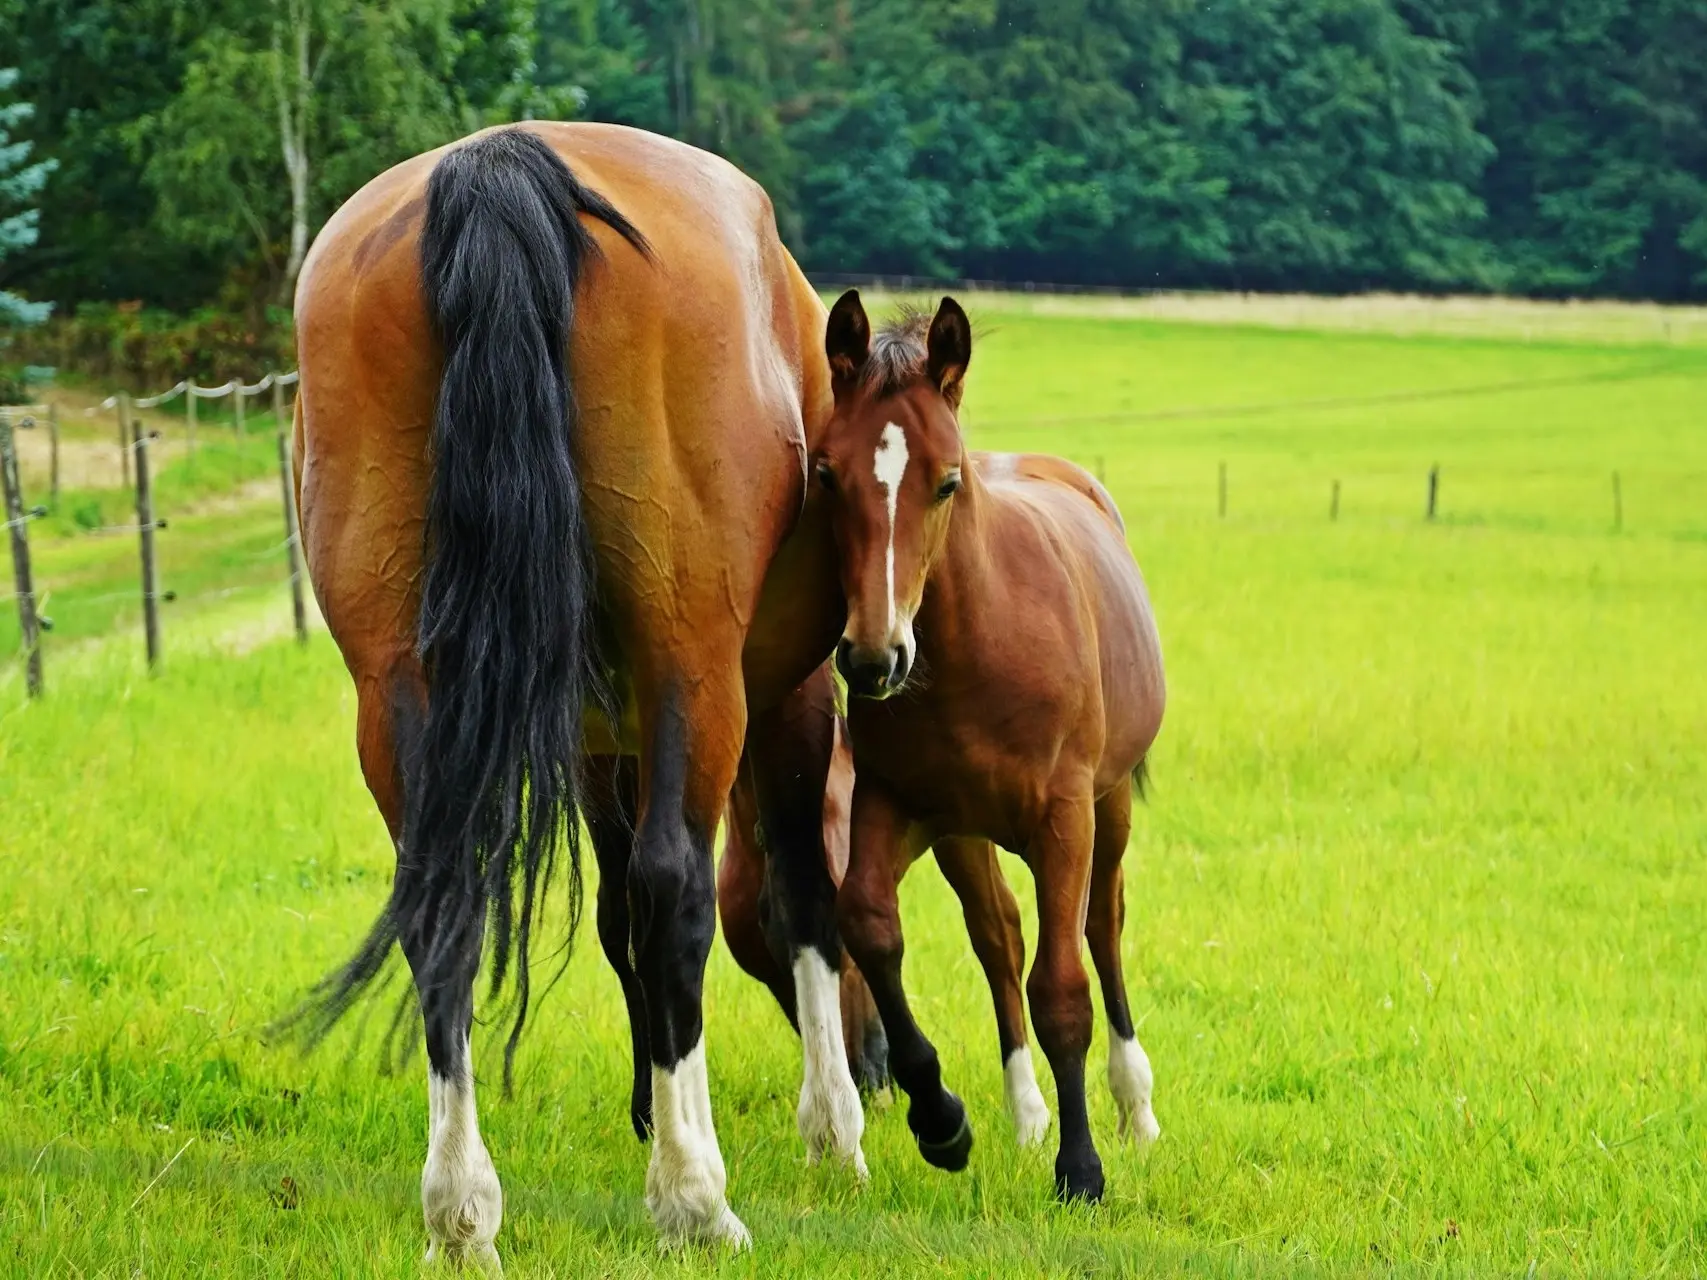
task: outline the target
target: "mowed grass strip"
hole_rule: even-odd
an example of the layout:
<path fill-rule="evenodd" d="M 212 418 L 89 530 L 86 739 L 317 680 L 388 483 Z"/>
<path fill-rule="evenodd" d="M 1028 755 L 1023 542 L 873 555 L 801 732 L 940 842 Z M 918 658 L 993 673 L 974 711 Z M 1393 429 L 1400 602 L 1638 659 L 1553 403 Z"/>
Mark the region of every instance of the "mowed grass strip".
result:
<path fill-rule="evenodd" d="M 1707 538 L 1690 476 L 1707 470 L 1698 423 L 1707 392 L 1688 354 L 1228 330 L 1125 321 L 993 316 L 975 357 L 967 419 L 976 444 L 1100 457 L 1157 600 L 1172 698 L 1128 860 L 1127 962 L 1165 1136 L 1147 1159 L 1117 1146 L 1098 1029 L 1091 1100 L 1111 1190 L 1099 1210 L 1061 1210 L 1050 1197 L 1051 1154 L 1012 1151 L 989 1001 L 951 896 L 927 861 L 905 885 L 909 986 L 978 1133 L 970 1170 L 955 1178 L 921 1164 L 898 1105 L 869 1115 L 870 1186 L 807 1165 L 793 1125 L 800 1050 L 768 997 L 715 947 L 706 998 L 713 1095 L 734 1206 L 756 1233 L 752 1256 L 660 1258 L 641 1204 L 645 1154 L 627 1129 L 628 1043 L 620 996 L 589 933 L 532 1025 L 513 1101 L 499 1097 L 497 1034 L 483 1039 L 483 1122 L 509 1201 L 502 1245 L 509 1274 L 1270 1274 L 1384 1272 L 1689 1275 L 1707 1268 L 1707 939 L 1706 734 Z M 92 651 L 33 707 L 8 675 L 0 721 L 0 1266 L 21 1274 L 415 1274 L 423 1241 L 417 1199 L 426 1107 L 419 1059 L 392 1076 L 374 1071 L 387 1004 L 307 1059 L 262 1041 L 260 1028 L 350 950 L 385 898 L 391 855 L 353 757 L 353 694 L 329 639 L 172 663 L 153 681 L 123 636 Z M 1091 422 L 1089 415 L 1336 398 L 1629 371 L 1630 378 L 1381 405 Z M 1619 466 L 1670 498 L 1627 506 L 1623 533 L 1566 482 Z M 1443 469 L 1442 512 L 1432 528 L 1421 518 L 1425 471 Z M 1506 480 L 1527 471 L 1556 477 L 1514 504 Z M 1458 471 L 1490 478 L 1484 507 L 1467 506 Z M 1229 517 L 1216 517 L 1216 466 L 1230 461 Z M 1340 522 L 1327 521 L 1327 480 L 1347 483 Z M 1029 905 L 1029 874 L 1009 859 L 1010 879 Z"/>

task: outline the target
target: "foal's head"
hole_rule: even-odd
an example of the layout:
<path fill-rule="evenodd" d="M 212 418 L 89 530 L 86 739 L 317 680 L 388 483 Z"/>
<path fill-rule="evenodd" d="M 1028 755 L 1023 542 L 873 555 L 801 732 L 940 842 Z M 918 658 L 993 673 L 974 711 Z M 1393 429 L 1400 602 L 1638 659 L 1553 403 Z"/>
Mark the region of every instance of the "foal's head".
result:
<path fill-rule="evenodd" d="M 837 651 L 837 663 L 853 695 L 884 698 L 903 685 L 914 660 L 913 617 L 919 606 L 930 567 L 945 542 L 953 500 L 966 466 L 957 416 L 971 345 L 970 322 L 956 301 L 946 297 L 933 318 L 910 312 L 874 336 L 856 290 L 840 297 L 829 315 L 826 338 L 835 407 L 814 465 L 813 482 L 830 497 L 842 584 L 850 608 L 847 625 Z"/>

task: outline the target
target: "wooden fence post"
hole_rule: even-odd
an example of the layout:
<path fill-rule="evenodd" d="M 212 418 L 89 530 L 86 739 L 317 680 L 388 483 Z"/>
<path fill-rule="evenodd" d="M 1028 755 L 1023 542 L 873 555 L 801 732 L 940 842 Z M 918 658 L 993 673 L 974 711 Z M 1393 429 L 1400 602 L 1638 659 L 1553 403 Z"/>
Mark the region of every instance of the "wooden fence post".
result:
<path fill-rule="evenodd" d="M 195 384 L 191 380 L 186 387 L 186 431 L 188 456 L 193 459 L 196 451 L 198 411 L 197 406 L 198 398 L 195 394 Z"/>
<path fill-rule="evenodd" d="M 1614 471 L 1612 475 L 1612 484 L 1614 507 L 1614 530 L 1621 533 L 1622 525 L 1622 511 L 1621 478 L 1619 472 Z"/>
<path fill-rule="evenodd" d="M 233 380 L 230 385 L 233 399 L 235 426 L 236 434 L 240 437 L 245 434 L 245 422 L 243 384 L 240 377 Z"/>
<path fill-rule="evenodd" d="M 40 698 L 43 680 L 40 645 L 41 621 L 37 615 L 26 526 L 29 518 L 23 510 L 21 486 L 14 446 L 11 415 L 0 409 L 0 487 L 3 491 L 5 517 L 9 532 L 21 634 L 26 660 L 26 691 L 30 698 Z"/>
<path fill-rule="evenodd" d="M 131 483 L 130 456 L 132 445 L 132 414 L 129 393 L 120 391 L 116 398 L 122 482 L 127 486 Z"/>
<path fill-rule="evenodd" d="M 1428 477 L 1428 491 L 1426 517 L 1429 521 L 1433 521 L 1436 517 L 1439 480 L 1439 467 L 1437 463 L 1430 470 Z"/>
<path fill-rule="evenodd" d="M 275 423 L 279 430 L 284 430 L 284 403 L 283 388 L 274 373 L 271 385 L 272 401 Z"/>
<path fill-rule="evenodd" d="M 306 617 L 302 583 L 299 525 L 295 506 L 291 456 L 291 443 L 288 435 L 282 428 L 278 433 L 278 451 L 287 540 L 286 540 L 295 631 L 298 643 L 307 643 Z"/>
<path fill-rule="evenodd" d="M 151 673 L 158 669 L 161 655 L 161 642 L 158 609 L 160 600 L 154 542 L 155 529 L 148 450 L 148 437 L 139 424 L 132 422 L 136 472 L 136 510 L 140 542 L 145 632 L 148 665 Z"/>
<path fill-rule="evenodd" d="M 1332 483 L 1330 513 L 1330 520 L 1337 521 L 1340 505 L 1340 481 L 1336 478 Z"/>
<path fill-rule="evenodd" d="M 57 403 L 53 403 L 48 406 L 48 426 L 50 442 L 50 503 L 57 510 L 60 494 L 60 443 L 59 420 Z"/>
<path fill-rule="evenodd" d="M 1227 513 L 1227 464 L 1223 461 L 1219 465 L 1218 502 L 1218 512 L 1220 517 L 1224 519 Z"/>

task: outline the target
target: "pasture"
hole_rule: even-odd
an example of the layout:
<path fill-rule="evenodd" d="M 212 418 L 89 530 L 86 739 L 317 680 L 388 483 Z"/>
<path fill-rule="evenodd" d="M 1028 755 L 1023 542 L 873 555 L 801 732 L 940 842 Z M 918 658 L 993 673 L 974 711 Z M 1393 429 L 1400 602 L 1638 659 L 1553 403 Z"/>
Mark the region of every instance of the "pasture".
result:
<path fill-rule="evenodd" d="M 794 1120 L 801 1054 L 772 1000 L 715 947 L 705 1000 L 712 1095 L 733 1207 L 754 1231 L 753 1253 L 660 1256 L 641 1202 L 646 1158 L 627 1125 L 628 1039 L 620 995 L 588 926 L 518 1055 L 516 1097 L 500 1098 L 498 1037 L 476 1038 L 486 1138 L 506 1187 L 502 1249 L 508 1275 L 882 1275 L 1702 1274 L 1707 1259 L 1707 684 L 1707 348 L 1574 334 L 1411 335 L 1122 317 L 1096 301 L 1041 310 L 969 297 L 977 344 L 964 419 L 974 447 L 1062 452 L 1105 474 L 1157 602 L 1171 702 L 1128 858 L 1127 966 L 1164 1137 L 1144 1158 L 1116 1145 L 1099 1025 L 1090 1096 L 1110 1197 L 1096 1210 L 1054 1204 L 1048 1150 L 1013 1151 L 987 993 L 946 885 L 922 863 L 903 889 L 910 990 L 977 1133 L 969 1171 L 946 1176 L 918 1159 L 899 1106 L 868 1111 L 869 1185 L 806 1163 Z M 0 1268 L 17 1275 L 415 1275 L 424 1243 L 417 1191 L 427 1118 L 422 1062 L 376 1073 L 387 1007 L 306 1058 L 261 1041 L 260 1028 L 353 947 L 386 896 L 391 853 L 355 764 L 352 691 L 329 638 L 290 643 L 273 496 L 238 487 L 227 502 L 203 504 L 162 540 L 193 587 L 168 616 L 166 669 L 145 676 L 132 605 L 105 603 L 135 546 L 48 523 L 35 529 L 37 576 L 71 626 L 48 639 L 48 698 L 29 706 L 9 657 L 0 687 Z M 1426 475 L 1440 466 L 1438 516 L 1425 520 Z M 1006 862 L 1032 933 L 1027 872 Z"/>

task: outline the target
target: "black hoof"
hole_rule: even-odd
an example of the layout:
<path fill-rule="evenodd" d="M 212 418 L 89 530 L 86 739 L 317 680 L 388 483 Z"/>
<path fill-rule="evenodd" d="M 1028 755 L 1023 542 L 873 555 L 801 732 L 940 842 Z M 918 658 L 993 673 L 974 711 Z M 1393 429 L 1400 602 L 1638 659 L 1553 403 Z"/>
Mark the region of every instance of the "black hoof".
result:
<path fill-rule="evenodd" d="M 914 1135 L 922 1156 L 930 1165 L 949 1172 L 958 1172 L 966 1168 L 973 1143 L 973 1135 L 963 1104 L 957 1096 L 945 1090 L 946 1105 L 942 1108 L 947 1122 L 944 1127 L 950 1135 L 947 1139 L 935 1140 L 928 1138 L 914 1126 Z M 913 1128 L 913 1110 L 909 1110 L 909 1125 Z"/>
<path fill-rule="evenodd" d="M 1093 1152 L 1088 1161 L 1056 1158 L 1056 1196 L 1063 1203 L 1097 1204 L 1103 1199 L 1105 1182 L 1100 1160 Z"/>

